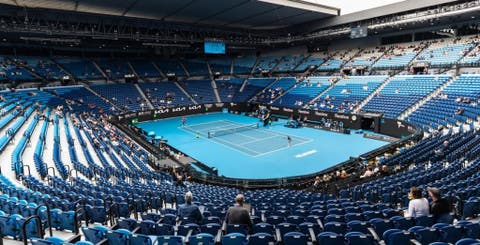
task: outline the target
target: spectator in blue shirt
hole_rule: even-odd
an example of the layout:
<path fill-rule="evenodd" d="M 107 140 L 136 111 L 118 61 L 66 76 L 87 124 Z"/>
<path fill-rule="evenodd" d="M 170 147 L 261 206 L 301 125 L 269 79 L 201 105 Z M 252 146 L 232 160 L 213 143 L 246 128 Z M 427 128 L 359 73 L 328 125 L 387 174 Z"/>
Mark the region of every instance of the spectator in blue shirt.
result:
<path fill-rule="evenodd" d="M 194 222 L 199 224 L 203 221 L 203 216 L 198 206 L 192 203 L 193 197 L 193 195 L 190 191 L 185 194 L 185 203 L 180 205 L 177 212 L 177 216 L 181 219 L 179 220 L 185 221 L 185 220 L 189 223 Z"/>

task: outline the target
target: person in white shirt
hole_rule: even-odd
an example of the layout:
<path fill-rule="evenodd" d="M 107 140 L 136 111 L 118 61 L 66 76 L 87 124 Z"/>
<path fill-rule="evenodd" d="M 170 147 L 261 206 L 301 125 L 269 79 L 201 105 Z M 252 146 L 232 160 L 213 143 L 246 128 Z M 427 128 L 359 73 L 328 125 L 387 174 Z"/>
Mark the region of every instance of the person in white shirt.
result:
<path fill-rule="evenodd" d="M 360 176 L 360 178 L 366 178 L 371 177 L 374 173 L 371 167 L 368 167 L 368 168 L 363 175 Z"/>
<path fill-rule="evenodd" d="M 422 191 L 420 188 L 416 187 L 412 187 L 410 188 L 409 197 L 410 201 L 408 206 L 408 210 L 406 210 L 405 215 L 405 217 L 415 217 L 413 218 L 429 215 L 430 209 L 428 200 L 422 196 Z"/>

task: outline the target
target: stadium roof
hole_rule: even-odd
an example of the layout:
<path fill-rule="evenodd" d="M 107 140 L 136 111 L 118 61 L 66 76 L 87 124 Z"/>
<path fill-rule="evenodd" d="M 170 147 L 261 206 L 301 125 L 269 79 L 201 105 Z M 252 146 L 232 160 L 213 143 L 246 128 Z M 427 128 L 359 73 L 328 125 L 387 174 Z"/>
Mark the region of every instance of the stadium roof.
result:
<path fill-rule="evenodd" d="M 120 0 L 0 0 L 0 3 L 22 7 L 61 10 L 78 12 L 150 19 L 172 22 L 179 22 L 189 24 L 202 24 L 223 27 L 254 29 L 274 29 L 286 27 L 339 15 L 340 9 L 304 0 Z"/>

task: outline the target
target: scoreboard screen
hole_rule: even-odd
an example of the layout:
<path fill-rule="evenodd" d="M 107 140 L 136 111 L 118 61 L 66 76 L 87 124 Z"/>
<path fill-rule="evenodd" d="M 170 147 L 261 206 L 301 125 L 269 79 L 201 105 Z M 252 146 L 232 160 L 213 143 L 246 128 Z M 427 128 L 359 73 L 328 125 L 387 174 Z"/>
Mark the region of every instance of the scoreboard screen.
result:
<path fill-rule="evenodd" d="M 354 27 L 356 28 L 351 28 L 350 38 L 352 39 L 366 37 L 368 33 L 368 31 L 367 27 Z"/>
<path fill-rule="evenodd" d="M 204 50 L 205 54 L 225 54 L 225 49 L 226 51 L 225 44 L 223 41 L 216 41 L 206 40 L 204 43 Z"/>

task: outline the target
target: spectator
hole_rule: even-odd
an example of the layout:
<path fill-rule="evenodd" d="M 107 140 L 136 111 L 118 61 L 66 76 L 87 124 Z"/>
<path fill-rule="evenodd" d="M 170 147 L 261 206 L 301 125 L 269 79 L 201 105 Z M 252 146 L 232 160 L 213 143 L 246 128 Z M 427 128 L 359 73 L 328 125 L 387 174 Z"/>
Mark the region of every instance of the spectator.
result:
<path fill-rule="evenodd" d="M 203 219 L 203 216 L 200 211 L 198 206 L 192 203 L 193 198 L 193 194 L 190 191 L 185 194 L 185 203 L 180 205 L 177 212 L 177 216 L 182 220 L 188 219 L 188 222 L 194 222 L 200 225 Z"/>
<path fill-rule="evenodd" d="M 234 206 L 230 207 L 227 211 L 225 220 L 226 224 L 231 224 L 246 225 L 251 231 L 252 225 L 252 223 L 249 212 L 244 206 L 244 198 L 243 194 L 238 194 L 235 199 L 235 203 Z"/>
<path fill-rule="evenodd" d="M 318 189 L 322 181 L 321 180 L 320 176 L 316 176 L 313 184 L 314 189 Z"/>
<path fill-rule="evenodd" d="M 348 176 L 347 172 L 344 170 L 342 170 L 340 176 L 341 179 L 346 179 Z"/>
<path fill-rule="evenodd" d="M 413 218 L 430 215 L 429 214 L 429 210 L 430 210 L 429 204 L 427 199 L 422 196 L 422 191 L 420 188 L 416 187 L 411 187 L 408 196 L 410 200 L 408 207 L 408 209 L 405 214 L 405 217 L 415 217 Z"/>
<path fill-rule="evenodd" d="M 430 212 L 433 216 L 435 224 L 436 223 L 445 223 L 450 224 L 453 222 L 453 218 L 450 214 L 451 210 L 449 202 L 444 198 L 441 197 L 440 191 L 438 188 L 432 187 L 428 187 L 430 188 L 427 188 L 429 196 L 430 197 L 432 198 L 432 202 L 430 204 Z"/>
<path fill-rule="evenodd" d="M 389 170 L 387 165 L 382 165 L 380 173 L 382 177 L 383 176 L 384 177 L 389 175 Z"/>
<path fill-rule="evenodd" d="M 362 178 L 366 178 L 371 177 L 374 173 L 371 167 L 368 167 L 364 174 L 359 177 Z"/>

